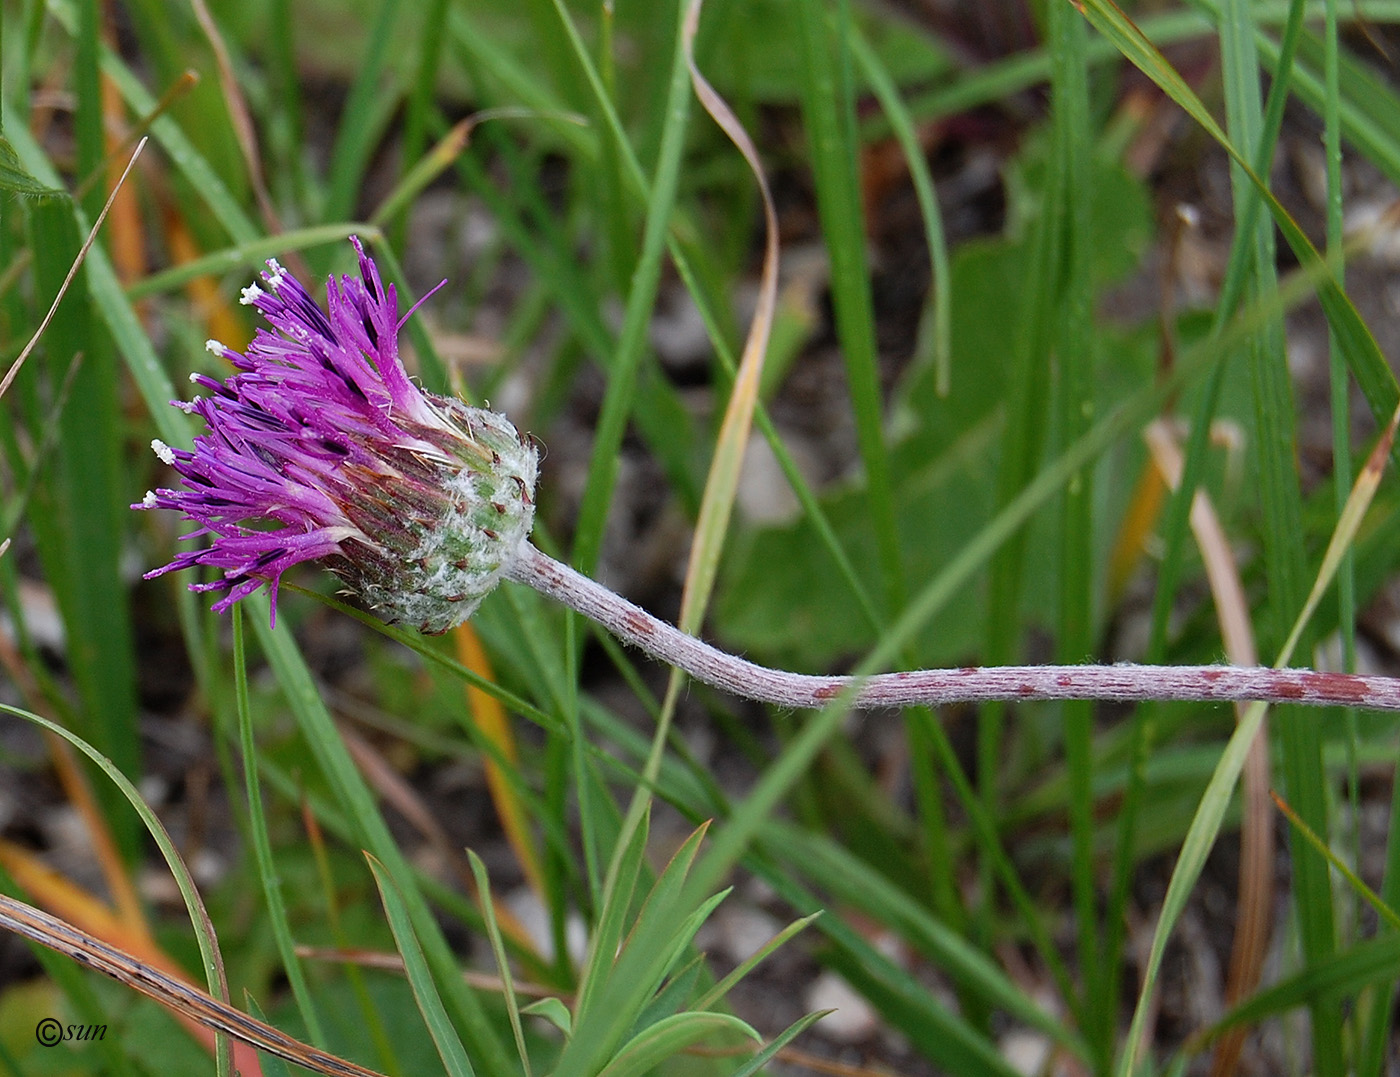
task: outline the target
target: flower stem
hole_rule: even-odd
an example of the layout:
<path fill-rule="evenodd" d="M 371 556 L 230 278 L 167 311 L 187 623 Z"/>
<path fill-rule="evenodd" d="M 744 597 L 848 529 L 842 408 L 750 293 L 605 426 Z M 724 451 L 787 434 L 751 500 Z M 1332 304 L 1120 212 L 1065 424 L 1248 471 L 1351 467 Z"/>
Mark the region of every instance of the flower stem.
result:
<path fill-rule="evenodd" d="M 1296 703 L 1321 706 L 1339 705 L 1381 710 L 1400 710 L 1400 679 L 1268 667 L 1107 665 L 974 667 L 886 673 L 863 677 L 806 675 L 766 668 L 719 650 L 657 618 L 599 584 L 524 542 L 506 572 L 507 578 L 529 586 L 601 624 L 615 636 L 703 682 L 744 697 L 794 708 L 819 708 L 858 683 L 851 706 L 866 709 L 998 700 L 1082 699 L 1131 702 L 1149 700 Z"/>

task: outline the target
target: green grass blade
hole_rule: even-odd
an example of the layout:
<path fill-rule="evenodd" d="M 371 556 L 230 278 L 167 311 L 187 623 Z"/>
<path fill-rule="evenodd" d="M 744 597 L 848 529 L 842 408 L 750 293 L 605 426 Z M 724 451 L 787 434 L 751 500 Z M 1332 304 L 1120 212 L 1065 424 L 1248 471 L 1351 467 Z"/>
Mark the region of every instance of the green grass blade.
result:
<path fill-rule="evenodd" d="M 269 921 L 283 969 L 311 1041 L 316 1046 L 326 1048 L 327 1044 L 316 1007 L 309 988 L 301 961 L 297 956 L 267 827 L 257 766 L 257 752 L 249 706 L 247 670 L 241 607 L 235 606 L 231 611 L 233 677 L 235 701 L 249 815 L 248 827 Z"/>
<path fill-rule="evenodd" d="M 404 964 L 405 973 L 436 1048 L 450 1077 L 474 1077 L 474 1072 L 465 1050 L 449 1019 L 415 932 L 414 922 L 393 880 L 382 865 L 370 854 L 365 856 L 373 873 L 398 950 Z"/>
<path fill-rule="evenodd" d="M 223 275 L 235 271 L 248 271 L 251 275 L 262 269 L 266 259 L 319 246 L 339 244 L 351 235 L 357 235 L 370 244 L 378 243 L 380 236 L 378 228 L 366 223 L 347 222 L 313 226 L 237 243 L 135 281 L 125 289 L 126 298 L 133 302 L 151 296 L 176 291 L 198 277 Z"/>
<path fill-rule="evenodd" d="M 1287 632 L 1286 618 L 1305 601 L 1301 491 L 1296 455 L 1297 433 L 1291 376 L 1285 357 L 1282 318 L 1265 326 L 1250 343 L 1248 357 L 1254 394 L 1258 452 L 1256 467 L 1264 518 L 1263 546 L 1274 623 L 1265 627 L 1265 638 L 1277 641 Z M 1253 160 L 1262 136 L 1259 72 L 1251 13 L 1244 0 L 1229 0 L 1224 6 L 1221 33 L 1228 129 L 1245 157 Z M 1272 738 L 1280 747 L 1285 786 L 1300 816 L 1314 829 L 1327 829 L 1328 808 L 1317 718 L 1293 708 L 1277 708 L 1272 725 Z M 1323 959 L 1335 950 L 1335 921 L 1330 880 L 1325 861 L 1296 839 L 1292 844 L 1293 894 L 1305 958 L 1310 962 Z M 1310 1015 L 1314 1064 L 1320 1077 L 1342 1077 L 1344 1056 L 1341 1015 L 1334 1007 L 1316 1006 Z M 1249 292 L 1265 300 L 1277 290 L 1273 230 L 1268 221 L 1260 220 L 1248 241 L 1253 254 Z M 1247 176 L 1237 165 L 1232 174 L 1237 219 L 1247 220 L 1247 204 L 1256 201 Z M 1306 641 L 1301 645 L 1305 659 L 1310 654 Z"/>
<path fill-rule="evenodd" d="M 905 591 L 889 465 L 885 441 L 873 312 L 857 167 L 859 152 L 854 122 L 854 106 L 846 43 L 851 37 L 849 8 L 845 0 L 838 0 L 838 14 L 832 15 L 825 0 L 803 0 L 795 5 L 803 59 L 802 100 L 804 124 L 808 132 L 822 231 L 831 267 L 831 294 L 851 397 L 861 461 L 864 466 L 886 605 L 891 612 L 903 608 Z"/>
<path fill-rule="evenodd" d="M 649 1026 L 625 1045 L 600 1073 L 600 1077 L 638 1077 L 694 1044 L 727 1033 L 735 1033 L 761 1042 L 761 1037 L 746 1023 L 732 1016 L 721 1014 L 688 1012 L 667 1017 Z"/>
<path fill-rule="evenodd" d="M 951 384 L 951 288 L 949 260 L 941 213 L 927 159 L 914 130 L 913 121 L 886 67 L 858 29 L 848 38 L 852 55 L 879 102 L 904 155 L 919 205 L 930 261 L 932 282 L 928 304 L 932 314 L 927 336 L 916 350 L 916 362 L 926 355 L 935 367 L 935 381 L 940 393 L 946 396 Z"/>
<path fill-rule="evenodd" d="M 646 345 L 648 328 L 659 282 L 662 258 L 677 191 L 689 109 L 689 79 L 682 36 L 677 32 L 667 99 L 667 121 L 646 210 L 646 219 L 640 253 L 628 296 L 622 327 L 594 437 L 594 443 L 575 536 L 574 564 L 586 573 L 594 568 L 601 548 L 604 523 L 615 485 L 618 454 L 627 419 L 633 404 L 636 381 Z M 561 8 L 560 19 L 569 23 Z"/>
<path fill-rule="evenodd" d="M 504 1001 L 514 1037 L 524 1076 L 531 1077 L 532 1072 L 520 1017 L 520 1009 L 515 994 L 509 962 L 497 920 L 486 867 L 477 854 L 469 849 L 467 853 L 475 881 L 488 936 L 502 981 Z"/>
<path fill-rule="evenodd" d="M 514 1068 L 474 993 L 463 982 L 457 962 L 419 889 L 372 796 L 339 735 L 298 649 L 287 634 L 269 628 L 267 599 L 261 594 L 245 599 L 264 654 L 269 661 L 319 769 L 331 787 L 338 805 L 354 829 L 354 837 L 378 862 L 397 886 L 398 899 L 406 905 L 417 940 L 424 952 L 438 989 L 467 1038 L 467 1044 L 485 1074 L 501 1077 L 514 1073 Z"/>
<path fill-rule="evenodd" d="M 1058 223 L 1059 267 L 1053 330 L 1054 352 L 1060 373 L 1056 396 L 1057 426 L 1067 443 L 1082 437 L 1092 425 L 1096 394 L 1095 335 L 1091 311 L 1094 295 L 1090 251 L 1086 249 L 1090 201 L 1094 196 L 1090 166 L 1094 151 L 1090 112 L 1085 24 L 1071 7 L 1061 4 L 1050 8 L 1052 150 L 1050 196 L 1061 204 L 1047 216 Z M 1106 1070 L 1113 1051 L 1116 970 L 1103 964 L 1095 866 L 1095 805 L 1092 791 L 1094 705 L 1087 701 L 1073 701 L 1062 706 L 1066 759 L 1070 783 L 1071 881 L 1083 991 L 1080 1020 L 1100 1071 Z M 1059 599 L 1057 652 L 1062 662 L 1078 662 L 1095 648 L 1094 602 L 1096 595 L 1093 471 L 1086 466 L 1069 479 L 1060 504 Z"/>
<path fill-rule="evenodd" d="M 400 0 L 381 0 L 368 37 L 368 48 L 356 69 L 356 75 L 343 109 L 331 154 L 329 169 L 329 183 L 322 215 L 331 221 L 351 217 L 369 159 L 381 131 L 380 121 L 387 118 L 387 110 L 395 105 L 400 95 L 399 89 L 386 90 L 386 71 L 390 47 L 396 36 L 396 26 L 400 13 Z"/>
<path fill-rule="evenodd" d="M 129 777 L 140 777 L 141 759 L 137 719 L 134 639 L 126 593 L 119 568 L 128 514 L 121 457 L 122 421 L 118 399 L 117 370 L 109 339 L 103 334 L 86 296 L 88 275 L 80 273 L 48 327 L 44 342 L 50 384 L 62 385 L 73 357 L 83 356 L 68 393 L 68 403 L 59 420 L 59 438 L 31 504 L 31 518 L 44 568 L 64 619 L 68 661 L 82 701 L 81 731 Z M 36 203 L 31 212 L 36 290 L 43 296 L 56 295 L 82 242 L 73 202 L 55 201 Z M 99 786 L 101 800 L 118 822 L 116 833 L 128 858 L 136 852 L 136 833 L 126 813 L 117 811 L 112 789 Z M 31 379 L 39 371 L 30 369 L 20 376 Z"/>

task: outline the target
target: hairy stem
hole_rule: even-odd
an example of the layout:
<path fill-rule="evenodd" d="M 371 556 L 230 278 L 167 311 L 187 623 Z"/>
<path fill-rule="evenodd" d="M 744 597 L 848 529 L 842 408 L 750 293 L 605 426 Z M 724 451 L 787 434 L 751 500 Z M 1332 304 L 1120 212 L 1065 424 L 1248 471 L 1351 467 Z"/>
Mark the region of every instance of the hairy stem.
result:
<path fill-rule="evenodd" d="M 1114 701 L 1259 701 L 1400 711 L 1400 679 L 1268 667 L 1111 665 L 971 667 L 876 674 L 865 678 L 805 675 L 766 668 L 729 654 L 678 630 L 525 542 L 506 572 L 508 578 L 529 586 L 600 623 L 616 637 L 712 686 L 746 697 L 794 708 L 819 708 L 859 682 L 851 705 L 864 709 L 996 700 L 1084 699 Z"/>

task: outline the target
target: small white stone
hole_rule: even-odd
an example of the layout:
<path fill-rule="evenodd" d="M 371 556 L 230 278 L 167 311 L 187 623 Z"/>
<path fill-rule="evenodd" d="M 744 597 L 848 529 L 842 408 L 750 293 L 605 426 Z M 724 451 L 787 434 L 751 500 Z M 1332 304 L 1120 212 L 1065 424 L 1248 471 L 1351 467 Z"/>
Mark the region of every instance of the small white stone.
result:
<path fill-rule="evenodd" d="M 151 448 L 162 462 L 168 466 L 173 466 L 175 459 L 173 450 L 161 440 L 157 439 L 153 439 L 151 443 Z"/>
<path fill-rule="evenodd" d="M 825 971 L 811 984 L 805 995 L 804 1008 L 809 1011 L 835 1011 L 826 1015 L 816 1024 L 815 1029 L 820 1035 L 834 1042 L 854 1044 L 869 1039 L 879 1028 L 879 1018 L 871 1005 L 842 978 L 833 972 Z"/>
<path fill-rule="evenodd" d="M 1045 1068 L 1050 1056 L 1052 1045 L 1047 1036 L 1025 1030 L 1015 1030 L 1002 1037 L 999 1044 L 999 1051 L 1008 1064 L 1018 1073 L 1032 1077 L 1046 1072 Z"/>

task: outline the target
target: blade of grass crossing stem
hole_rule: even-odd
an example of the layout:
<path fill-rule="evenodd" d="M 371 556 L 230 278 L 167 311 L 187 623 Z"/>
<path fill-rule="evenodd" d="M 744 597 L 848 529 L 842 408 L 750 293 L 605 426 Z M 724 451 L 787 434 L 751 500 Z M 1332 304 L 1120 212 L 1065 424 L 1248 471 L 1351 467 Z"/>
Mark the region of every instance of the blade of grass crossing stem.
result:
<path fill-rule="evenodd" d="M 474 1077 L 474 1072 L 463 1045 L 449 1019 L 415 932 L 415 925 L 393 880 L 382 865 L 371 854 L 366 854 L 400 955 L 403 961 L 405 973 L 420 1011 L 449 1077 Z"/>
<path fill-rule="evenodd" d="M 467 1039 L 467 1045 L 486 1075 L 502 1077 L 515 1070 L 474 992 L 463 982 L 456 959 L 420 890 L 413 883 L 413 874 L 388 829 L 374 799 L 342 741 L 297 647 L 287 634 L 274 632 L 268 625 L 269 610 L 265 597 L 255 594 L 249 614 L 257 632 L 260 645 L 273 670 L 302 733 L 347 822 L 354 828 L 355 842 L 367 850 L 395 882 L 399 899 L 406 905 L 415 933 L 439 989 Z"/>
<path fill-rule="evenodd" d="M 81 732 L 128 776 L 139 778 L 141 761 L 136 708 L 134 644 L 126 593 L 119 566 L 126 520 L 121 464 L 122 422 L 119 410 L 115 358 L 86 298 L 88 274 L 80 273 L 46 331 L 45 364 L 51 384 L 61 385 L 73 356 L 81 354 L 82 362 L 71 383 L 67 405 L 59 419 L 59 437 L 31 501 L 31 516 L 46 577 L 58 601 L 66 630 L 67 658 L 83 702 Z M 52 200 L 30 208 L 36 291 L 42 296 L 57 293 L 82 242 L 73 204 Z M 97 794 L 112 818 L 116 835 L 128 859 L 136 853 L 137 835 L 130 816 L 118 808 L 119 799 L 105 783 Z"/>
<path fill-rule="evenodd" d="M 869 271 L 857 168 L 860 152 L 854 121 L 854 104 L 847 45 L 851 32 L 851 16 L 847 0 L 837 0 L 836 13 L 831 13 L 826 0 L 800 0 L 796 4 L 797 31 L 801 36 L 801 91 L 804 125 L 808 134 L 822 232 L 830 264 L 831 297 L 848 381 L 860 455 L 866 476 L 866 489 L 887 611 L 900 611 L 906 598 L 891 479 L 885 441 Z"/>
<path fill-rule="evenodd" d="M 1193 347 L 1159 383 L 1140 388 L 1036 474 L 1023 490 L 959 551 L 935 578 L 929 581 L 853 672 L 857 678 L 884 668 L 936 612 L 987 563 L 1070 478 L 1119 439 L 1142 425 L 1184 386 L 1234 348 L 1262 316 L 1273 313 L 1270 307 L 1246 310 L 1221 337 Z M 720 828 L 692 876 L 692 894 L 710 891 L 724 878 L 760 826 L 809 765 L 826 739 L 835 732 L 846 711 L 845 694 L 812 716 Z M 1314 287 L 1321 270 L 1316 266 L 1295 274 L 1277 301 L 1296 302 Z"/>
<path fill-rule="evenodd" d="M 1135 1072 L 1136 1054 L 1150 1009 L 1168 937 L 1180 916 L 1217 837 L 1248 750 L 1268 708 L 1258 703 L 1250 705 L 1234 731 L 1209 781 L 1184 840 L 1160 912 L 1126 1044 L 1117 1071 L 1120 1077 L 1130 1077 Z M 1342 551 L 1351 545 L 1379 482 L 1365 475 L 1379 470 L 1379 465 L 1365 469 L 1332 536 L 1307 603 L 1301 611 L 1274 666 L 1281 669 L 1291 661 L 1294 642 L 1302 636 L 1306 621 L 1331 583 Z M 1395 428 L 1388 427 L 1371 458 L 1378 462 L 1387 456 Z M 1316 960 L 1325 963 L 1335 955 L 1335 946 Z"/>
<path fill-rule="evenodd" d="M 1213 371 L 1192 418 L 1183 472 L 1167 508 L 1162 528 L 1165 552 L 1159 565 L 1146 663 L 1163 662 L 1182 558 L 1188 544 L 1191 508 L 1206 465 L 1209 437 L 1228 369 L 1223 363 Z M 1135 710 L 1133 764 L 1120 818 L 1120 846 L 1115 867 L 1115 882 L 1108 914 L 1110 967 L 1116 967 L 1123 946 L 1125 925 L 1124 915 L 1133 865 L 1129 836 L 1135 833 L 1139 806 L 1146 789 L 1144 768 L 1155 737 L 1158 704 L 1146 704 Z M 1244 208 L 1237 225 L 1211 331 L 1218 336 L 1238 308 L 1249 278 L 1252 246 L 1247 240 L 1258 226 L 1263 203 L 1260 190 L 1252 186 L 1240 197 Z M 1256 174 L 1266 174 L 1273 157 L 1288 96 L 1289 79 L 1274 80 L 1266 107 L 1262 133 L 1254 157 Z M 1285 42 L 1297 43 L 1301 26 L 1301 11 L 1298 0 L 1293 1 Z M 1280 70 L 1287 71 L 1289 64 L 1281 63 Z M 1284 51 L 1292 56 L 1292 46 Z"/>
<path fill-rule="evenodd" d="M 757 182 L 762 200 L 765 231 L 764 253 L 758 298 L 742 357 L 725 409 L 701 501 L 683 588 L 679 624 L 682 631 L 697 635 L 711 596 L 752 425 L 777 299 L 779 249 L 776 211 L 757 150 L 733 112 L 695 66 L 694 45 L 702 5 L 701 0 L 689 0 L 679 33 L 691 84 L 703 107 L 739 150 Z M 679 694 L 687 677 L 673 668 L 644 774 L 644 782 L 637 786 L 624 826 L 623 837 L 639 820 L 659 770 Z"/>
<path fill-rule="evenodd" d="M 231 612 L 233 674 L 235 701 L 248 807 L 248 834 L 251 839 L 268 918 L 283 969 L 312 1043 L 324 1048 L 327 1044 L 316 1007 L 307 983 L 304 970 L 297 956 L 275 863 L 263 807 L 255 743 L 250 710 L 242 612 L 236 605 Z"/>
<path fill-rule="evenodd" d="M 1341 286 L 1345 288 L 1344 222 L 1341 133 L 1340 49 L 1336 2 L 1330 0 L 1325 4 L 1323 141 L 1327 186 L 1326 209 L 1326 255 Z M 1339 517 L 1346 509 L 1346 490 L 1352 487 L 1350 400 L 1350 380 L 1335 334 L 1329 330 L 1328 347 L 1332 431 L 1334 496 Z M 1355 556 L 1348 546 L 1337 571 L 1338 633 L 1342 647 L 1342 672 L 1353 672 L 1357 669 Z M 1357 751 L 1361 736 L 1356 708 L 1348 708 L 1343 712 L 1347 730 L 1348 772 L 1348 801 L 1351 813 L 1350 854 L 1354 863 L 1361 863 L 1361 787 Z M 1382 1058 L 1367 1064 L 1375 1009 L 1364 1006 L 1357 1011 L 1361 1046 L 1356 1072 L 1366 1075 L 1379 1074 Z M 1352 924 L 1360 921 L 1360 899 L 1354 889 L 1351 909 L 1346 911 Z"/>
<path fill-rule="evenodd" d="M 1057 426 L 1066 444 L 1074 442 L 1092 427 L 1096 381 L 1092 304 L 1091 253 L 1087 249 L 1089 205 L 1093 196 L 1090 165 L 1094 154 L 1086 56 L 1087 28 L 1070 4 L 1053 4 L 1047 11 L 1051 54 L 1052 197 L 1059 203 L 1059 271 L 1052 335 L 1060 377 L 1056 389 Z M 1096 838 L 1093 788 L 1093 703 L 1073 700 L 1062 705 L 1067 772 L 1070 786 L 1071 878 L 1077 929 L 1078 959 L 1085 983 L 1079 1014 L 1101 1073 L 1112 1060 L 1114 1024 L 1111 986 L 1118 977 L 1102 963 L 1094 856 Z M 1094 649 L 1093 601 L 1095 588 L 1093 468 L 1087 465 L 1069 480 L 1061 498 L 1058 653 L 1062 662 L 1080 661 Z"/>
<path fill-rule="evenodd" d="M 488 937 L 502 982 L 503 999 L 516 1043 L 517 1050 L 525 1077 L 531 1077 L 532 1072 L 508 959 L 503 940 L 496 918 L 489 880 L 485 865 L 474 851 L 468 849 L 467 853 L 475 881 Z"/>
<path fill-rule="evenodd" d="M 763 261 L 757 302 L 737 374 L 724 413 L 704 491 L 685 579 L 679 623 L 681 631 L 697 634 L 712 590 L 751 429 L 776 305 L 779 255 L 778 226 L 775 208 L 756 147 L 732 111 L 695 66 L 693 51 L 702 0 L 690 0 L 680 33 L 691 83 L 701 104 L 739 150 L 757 181 L 762 200 L 765 233 Z"/>
<path fill-rule="evenodd" d="M 172 873 L 189 915 L 201 956 L 201 963 L 210 994 L 221 1002 L 228 1002 L 228 988 L 223 961 L 211 920 L 193 880 L 175 844 L 159 819 L 146 804 L 135 787 L 110 760 L 79 736 L 36 714 L 16 707 L 0 703 L 0 710 L 38 726 L 60 737 L 78 749 L 102 771 L 136 813 L 155 842 Z M 218 1041 L 218 1055 L 221 1076 L 229 1073 L 227 1039 L 221 1034 Z"/>
<path fill-rule="evenodd" d="M 179 289 L 202 277 L 218 276 L 236 271 L 257 272 L 268 258 L 321 245 L 337 244 L 352 235 L 357 235 L 371 245 L 381 242 L 378 228 L 359 222 L 343 222 L 298 229 L 214 250 L 133 282 L 123 289 L 127 298 L 133 301 Z"/>
<path fill-rule="evenodd" d="M 929 337 L 920 340 L 919 356 L 929 355 L 933 363 L 936 389 L 940 396 L 947 396 L 951 387 L 951 277 L 942 217 L 929 167 L 908 111 L 892 78 L 878 55 L 854 23 L 848 42 L 853 57 L 876 97 L 902 150 L 919 206 L 931 268 L 931 288 L 928 302 L 932 312 Z"/>
<path fill-rule="evenodd" d="M 1287 631 L 1287 616 L 1304 601 L 1304 562 L 1301 490 L 1296 455 L 1297 433 L 1290 372 L 1286 360 L 1282 318 L 1267 323 L 1250 343 L 1248 354 L 1255 404 L 1259 483 L 1264 520 L 1263 544 L 1273 623 L 1264 628 L 1274 642 Z M 1221 41 L 1228 131 L 1246 159 L 1253 158 L 1261 136 L 1260 72 L 1248 0 L 1227 0 L 1222 10 Z M 1315 830 L 1328 830 L 1327 777 L 1323 766 L 1320 729 L 1315 717 L 1288 706 L 1275 709 L 1271 737 L 1279 746 L 1286 790 L 1300 816 Z M 1335 920 L 1330 877 L 1325 860 L 1297 839 L 1292 844 L 1292 890 L 1305 959 L 1310 962 L 1323 959 L 1335 951 Z M 1314 1064 L 1320 1077 L 1341 1077 L 1345 1058 L 1341 1012 L 1331 1005 L 1314 1005 L 1310 1013 Z M 1243 238 L 1253 246 L 1252 278 L 1248 294 L 1267 299 L 1277 291 L 1274 232 L 1268 221 L 1260 220 L 1253 235 Z M 1238 165 L 1231 170 L 1237 218 L 1245 218 L 1246 200 L 1253 201 L 1247 176 Z M 1300 645 L 1306 658 L 1311 644 L 1294 636 L 1284 646 L 1289 653 Z M 1305 608 L 1294 632 L 1305 631 L 1311 610 Z"/>

